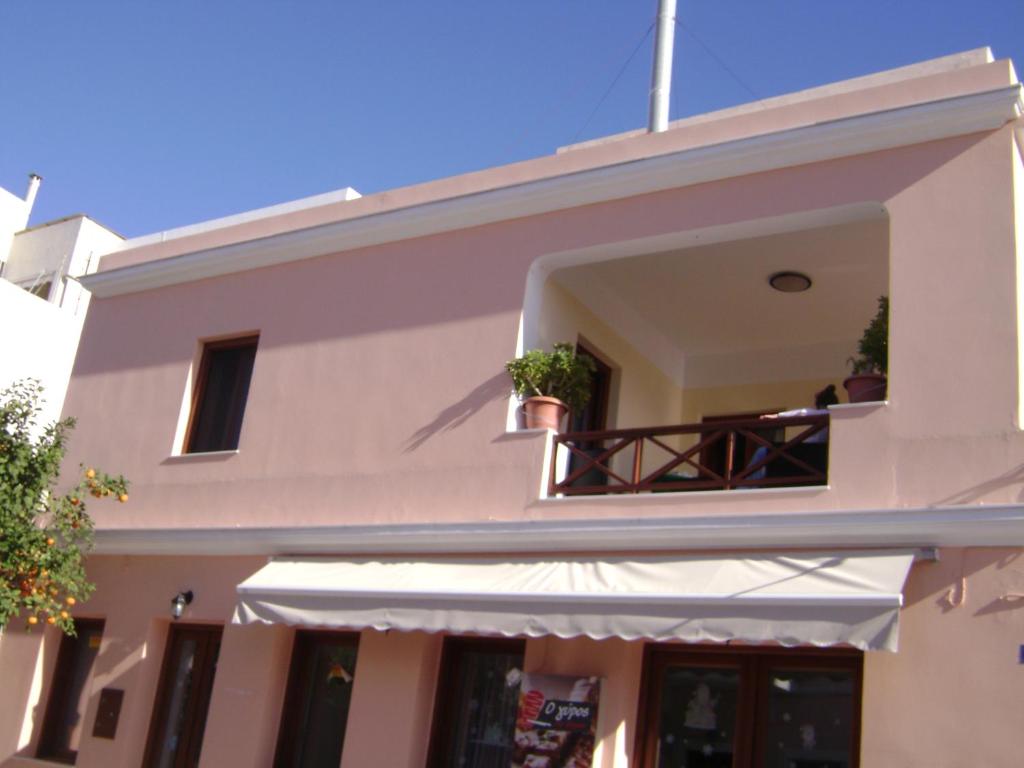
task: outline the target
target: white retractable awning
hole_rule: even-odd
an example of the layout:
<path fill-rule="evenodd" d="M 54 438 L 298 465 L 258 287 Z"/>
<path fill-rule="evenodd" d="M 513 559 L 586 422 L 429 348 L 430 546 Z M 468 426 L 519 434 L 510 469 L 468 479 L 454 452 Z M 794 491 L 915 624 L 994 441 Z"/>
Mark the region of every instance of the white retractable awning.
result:
<path fill-rule="evenodd" d="M 913 560 L 912 551 L 863 551 L 859 552 L 669 556 L 483 558 L 371 559 L 304 558 L 275 559 L 238 586 L 239 602 L 232 621 L 243 624 L 258 622 L 343 628 L 513 635 L 700 641 L 736 640 L 824 646 L 847 643 L 859 648 L 895 650 L 902 587 Z"/>

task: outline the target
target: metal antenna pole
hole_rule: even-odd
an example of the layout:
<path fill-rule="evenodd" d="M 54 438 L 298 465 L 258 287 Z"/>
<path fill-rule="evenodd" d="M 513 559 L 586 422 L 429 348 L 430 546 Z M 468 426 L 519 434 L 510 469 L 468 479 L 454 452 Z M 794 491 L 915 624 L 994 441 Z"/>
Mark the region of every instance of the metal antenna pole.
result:
<path fill-rule="evenodd" d="M 664 132 L 668 128 L 673 52 L 675 31 L 676 0 L 659 0 L 659 4 L 651 83 L 648 132 Z"/>

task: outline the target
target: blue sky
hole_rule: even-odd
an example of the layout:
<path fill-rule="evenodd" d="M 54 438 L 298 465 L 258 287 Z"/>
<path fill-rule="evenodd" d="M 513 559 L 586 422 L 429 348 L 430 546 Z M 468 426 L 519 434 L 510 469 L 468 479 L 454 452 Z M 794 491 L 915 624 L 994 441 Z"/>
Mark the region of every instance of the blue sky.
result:
<path fill-rule="evenodd" d="M 567 143 L 641 127 L 646 119 L 652 36 L 639 45 L 655 15 L 657 0 L 395 0 L 389 3 L 348 0 L 91 0 L 0 0 L 0 186 L 21 195 L 30 170 L 45 176 L 32 223 L 82 211 L 123 234 L 133 236 L 350 186 L 365 194 L 546 154 Z M 1024 68 L 1024 0 L 678 0 L 683 29 L 677 29 L 672 119 L 987 45 Z"/>

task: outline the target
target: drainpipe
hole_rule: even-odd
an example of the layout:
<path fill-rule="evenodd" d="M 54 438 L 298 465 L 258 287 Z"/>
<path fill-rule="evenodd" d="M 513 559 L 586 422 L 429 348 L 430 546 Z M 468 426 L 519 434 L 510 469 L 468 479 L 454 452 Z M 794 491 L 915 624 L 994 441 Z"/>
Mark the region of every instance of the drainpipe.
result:
<path fill-rule="evenodd" d="M 25 225 L 27 225 L 42 178 L 39 174 L 29 173 L 29 181 L 25 197 Z"/>
<path fill-rule="evenodd" d="M 669 114 L 673 51 L 675 32 L 676 0 L 659 0 L 659 4 L 651 83 L 648 133 L 667 131 Z"/>

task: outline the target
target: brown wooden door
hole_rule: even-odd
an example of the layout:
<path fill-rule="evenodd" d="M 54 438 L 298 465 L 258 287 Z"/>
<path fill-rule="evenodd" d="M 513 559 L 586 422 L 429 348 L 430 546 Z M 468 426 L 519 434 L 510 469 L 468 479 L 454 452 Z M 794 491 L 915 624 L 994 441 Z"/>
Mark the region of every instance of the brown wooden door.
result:
<path fill-rule="evenodd" d="M 207 714 L 222 634 L 221 627 L 173 624 L 170 628 L 150 727 L 144 764 L 144 768 L 193 768 L 198 765 Z"/>
<path fill-rule="evenodd" d="M 76 637 L 66 636 L 62 637 L 49 699 L 46 710 L 37 756 L 44 759 L 72 764 L 76 761 L 78 747 L 84 730 L 83 719 L 89 693 L 89 685 L 95 660 L 99 653 L 104 626 L 103 620 L 75 619 Z"/>
<path fill-rule="evenodd" d="M 612 369 L 582 343 L 578 343 L 576 349 L 576 355 L 590 357 L 594 361 L 595 371 L 591 381 L 591 396 L 587 404 L 572 413 L 571 432 L 602 430 L 606 428 L 610 396 Z"/>

